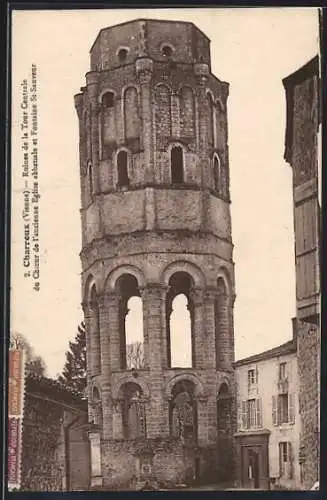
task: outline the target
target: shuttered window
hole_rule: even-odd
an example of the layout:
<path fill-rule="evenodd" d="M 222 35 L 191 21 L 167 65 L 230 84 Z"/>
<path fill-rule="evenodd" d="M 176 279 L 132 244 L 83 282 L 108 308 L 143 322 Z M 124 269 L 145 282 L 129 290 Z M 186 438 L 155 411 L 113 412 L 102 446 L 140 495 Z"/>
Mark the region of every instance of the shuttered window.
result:
<path fill-rule="evenodd" d="M 277 396 L 275 395 L 272 396 L 272 421 L 274 426 L 280 425 L 285 423 L 294 424 L 295 422 L 294 396 L 292 392 L 288 394 L 281 394 Z"/>
<path fill-rule="evenodd" d="M 261 399 L 250 399 L 243 401 L 242 400 L 240 420 L 239 418 L 240 425 L 243 430 L 248 429 L 262 428 L 262 408 Z"/>
<path fill-rule="evenodd" d="M 280 477 L 288 479 L 293 479 L 293 455 L 292 444 L 289 442 L 279 442 L 279 473 Z"/>

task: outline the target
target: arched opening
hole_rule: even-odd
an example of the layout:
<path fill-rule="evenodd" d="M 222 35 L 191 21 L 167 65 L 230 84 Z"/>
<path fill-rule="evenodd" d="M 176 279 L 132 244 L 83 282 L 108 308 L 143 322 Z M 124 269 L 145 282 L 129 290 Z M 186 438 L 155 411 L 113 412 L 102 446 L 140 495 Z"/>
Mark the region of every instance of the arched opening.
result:
<path fill-rule="evenodd" d="M 103 94 L 102 97 L 101 104 L 102 102 L 102 107 L 106 109 L 115 107 L 114 106 L 114 93 L 112 92 L 107 92 Z"/>
<path fill-rule="evenodd" d="M 194 97 L 192 89 L 188 87 L 183 87 L 180 92 L 180 133 L 181 137 L 191 138 L 194 136 L 195 124 L 195 110 Z"/>
<path fill-rule="evenodd" d="M 232 397 L 226 383 L 223 383 L 220 388 L 217 398 L 217 432 L 218 440 L 217 444 L 219 453 L 218 454 L 219 470 L 220 480 L 229 480 L 232 476 L 233 466 L 232 445 L 231 443 L 233 434 L 232 429 Z"/>
<path fill-rule="evenodd" d="M 183 155 L 183 151 L 181 147 L 177 146 L 171 149 L 171 180 L 173 184 L 180 184 L 184 182 L 184 174 Z"/>
<path fill-rule="evenodd" d="M 172 56 L 173 52 L 173 51 L 172 47 L 168 45 L 164 45 L 161 50 L 164 57 L 168 58 Z"/>
<path fill-rule="evenodd" d="M 217 191 L 219 191 L 220 187 L 220 162 L 217 156 L 218 155 L 215 155 L 213 161 L 213 171 L 214 185 L 214 189 Z"/>
<path fill-rule="evenodd" d="M 92 393 L 92 398 L 94 402 L 96 402 L 100 401 L 101 398 L 100 395 L 99 389 L 96 387 L 94 387 Z"/>
<path fill-rule="evenodd" d="M 125 90 L 124 95 L 124 120 L 125 136 L 126 140 L 137 139 L 140 135 L 140 117 L 139 108 L 138 95 L 137 91 L 135 87 L 130 87 Z"/>
<path fill-rule="evenodd" d="M 181 380 L 174 385 L 172 392 L 172 398 L 170 402 L 170 432 L 173 437 L 178 437 L 186 440 L 193 441 L 197 441 L 197 409 L 195 397 L 195 387 L 192 381 L 186 380 Z"/>
<path fill-rule="evenodd" d="M 122 402 L 122 421 L 123 437 L 126 439 L 136 439 L 142 437 L 146 437 L 146 419 L 145 406 L 143 394 L 141 387 L 137 383 L 129 382 L 122 386 L 120 393 L 120 398 Z"/>
<path fill-rule="evenodd" d="M 139 369 L 144 368 L 145 363 L 144 354 L 143 323 L 143 317 L 142 302 L 136 278 L 129 273 L 120 277 L 116 285 L 119 291 L 120 298 L 119 305 L 119 319 L 120 341 L 120 369 Z"/>
<path fill-rule="evenodd" d="M 212 97 L 210 93 L 208 93 L 207 96 L 207 123 L 208 131 L 207 129 L 208 137 L 208 142 L 209 146 L 213 147 L 214 145 L 214 105 Z"/>
<path fill-rule="evenodd" d="M 127 301 L 127 314 L 125 320 L 126 344 L 126 369 L 140 369 L 144 368 L 144 355 L 143 332 L 143 318 L 142 301 L 141 297 L 133 296 Z"/>
<path fill-rule="evenodd" d="M 173 274 L 169 281 L 169 290 L 166 297 L 166 317 L 167 339 L 167 356 L 168 366 L 173 368 L 178 367 L 190 368 L 195 366 L 194 324 L 194 309 L 191 297 L 191 289 L 193 285 L 191 277 L 186 272 L 178 272 Z"/>
<path fill-rule="evenodd" d="M 232 430 L 231 421 L 231 405 L 232 401 L 230 392 L 226 383 L 223 383 L 219 391 L 217 399 L 217 426 L 219 434 L 230 435 Z"/>
<path fill-rule="evenodd" d="M 107 91 L 102 95 L 101 102 L 101 116 L 99 116 L 100 121 L 101 133 L 101 150 L 102 158 L 107 158 L 111 152 L 116 141 L 116 124 L 115 101 L 115 96 L 113 92 Z"/>
<path fill-rule="evenodd" d="M 128 155 L 126 151 L 120 151 L 117 156 L 117 164 L 118 182 L 118 186 L 121 187 L 128 187 L 129 185 L 128 168 Z"/>
<path fill-rule="evenodd" d="M 128 52 L 128 50 L 124 48 L 123 48 L 119 50 L 118 54 L 118 58 L 120 63 L 124 63 L 126 60 Z"/>
<path fill-rule="evenodd" d="M 159 142 L 163 139 L 167 139 L 171 134 L 171 92 L 170 88 L 165 85 L 161 84 L 156 86 L 154 91 L 155 101 L 155 114 L 156 136 Z"/>

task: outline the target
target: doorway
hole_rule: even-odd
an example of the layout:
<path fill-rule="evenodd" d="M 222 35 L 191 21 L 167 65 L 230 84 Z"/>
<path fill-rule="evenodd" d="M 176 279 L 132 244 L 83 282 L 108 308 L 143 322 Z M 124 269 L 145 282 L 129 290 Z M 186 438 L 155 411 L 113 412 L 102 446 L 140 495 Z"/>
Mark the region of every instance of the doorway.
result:
<path fill-rule="evenodd" d="M 250 448 L 249 453 L 249 466 L 248 470 L 249 474 L 249 478 L 252 482 L 254 489 L 258 489 L 260 485 L 259 468 L 259 456 L 258 452 Z"/>
<path fill-rule="evenodd" d="M 261 475 L 260 459 L 261 453 L 260 447 L 244 446 L 242 449 L 243 461 L 242 459 L 243 467 L 243 478 L 242 482 L 244 487 L 251 489 L 258 489 L 261 487 L 261 483 L 260 479 Z"/>

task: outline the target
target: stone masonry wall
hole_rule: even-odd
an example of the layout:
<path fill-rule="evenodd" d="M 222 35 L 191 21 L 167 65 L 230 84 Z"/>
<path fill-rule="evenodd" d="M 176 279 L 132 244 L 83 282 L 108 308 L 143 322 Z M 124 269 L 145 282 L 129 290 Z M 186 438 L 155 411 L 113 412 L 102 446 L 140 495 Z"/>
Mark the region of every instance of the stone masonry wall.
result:
<path fill-rule="evenodd" d="M 299 380 L 299 409 L 301 417 L 300 451 L 301 477 L 304 488 L 310 488 L 319 478 L 319 459 L 320 435 L 319 410 L 320 402 L 319 389 L 320 385 L 319 381 L 320 375 L 320 332 L 317 326 L 303 323 L 299 325 L 298 340 L 298 358 Z"/>

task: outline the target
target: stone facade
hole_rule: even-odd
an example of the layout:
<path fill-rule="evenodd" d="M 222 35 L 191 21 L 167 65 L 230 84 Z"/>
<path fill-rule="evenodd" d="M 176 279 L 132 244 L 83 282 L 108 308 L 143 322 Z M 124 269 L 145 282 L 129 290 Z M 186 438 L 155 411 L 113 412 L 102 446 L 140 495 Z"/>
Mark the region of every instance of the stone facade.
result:
<path fill-rule="evenodd" d="M 299 384 L 297 354 L 297 330 L 296 319 L 293 319 L 293 339 L 285 344 L 251 357 L 237 361 L 235 365 L 235 372 L 237 388 L 238 425 L 236 437 L 237 445 L 237 476 L 239 485 L 244 488 L 285 489 L 299 489 L 301 485 L 301 476 L 299 454 L 300 422 L 299 405 Z M 254 459 L 258 458 L 257 469 Z"/>
<path fill-rule="evenodd" d="M 90 478 L 89 447 L 86 430 L 87 420 L 87 403 L 63 388 L 53 380 L 44 378 L 34 378 L 30 376 L 26 378 L 22 444 L 22 479 L 21 490 L 26 491 L 71 491 L 88 489 Z"/>
<path fill-rule="evenodd" d="M 147 483 L 164 484 L 185 482 L 190 478 L 203 478 L 232 471 L 232 430 L 235 423 L 235 407 L 233 370 L 234 352 L 233 316 L 234 292 L 234 272 L 230 209 L 227 120 L 228 84 L 221 81 L 210 72 L 210 43 L 207 37 L 191 23 L 148 20 L 137 20 L 101 30 L 91 49 L 91 69 L 86 75 L 86 85 L 75 98 L 80 134 L 81 214 L 82 228 L 82 290 L 87 332 L 87 366 L 89 417 L 98 427 L 99 440 L 92 433 L 94 462 L 92 484 L 110 489 L 125 488 L 136 489 Z M 177 294 L 186 295 L 191 322 L 192 364 L 187 368 L 172 365 L 169 324 L 173 301 Z M 134 296 L 142 298 L 144 366 L 129 370 L 126 361 L 125 319 L 129 299 Z M 223 428 L 219 428 L 219 400 L 224 398 L 227 414 Z M 181 417 L 181 407 L 184 415 L 177 432 L 173 422 Z M 134 419 L 133 429 L 129 428 L 130 419 Z M 219 454 L 219 444 L 225 453 Z"/>
<path fill-rule="evenodd" d="M 318 138 L 320 121 L 320 96 L 319 60 L 318 55 L 297 71 L 283 80 L 286 93 L 287 107 L 287 121 L 285 145 L 285 159 L 291 165 L 293 172 L 293 193 L 296 273 L 296 295 L 297 317 L 299 322 L 298 347 L 299 384 L 300 388 L 299 399 L 300 403 L 301 425 L 300 453 L 302 486 L 309 489 L 319 478 L 320 414 L 320 252 L 320 212 L 318 186 L 320 173 L 318 169 L 319 159 Z"/>

